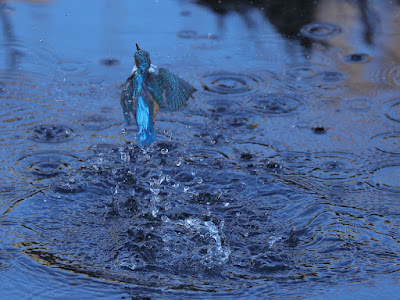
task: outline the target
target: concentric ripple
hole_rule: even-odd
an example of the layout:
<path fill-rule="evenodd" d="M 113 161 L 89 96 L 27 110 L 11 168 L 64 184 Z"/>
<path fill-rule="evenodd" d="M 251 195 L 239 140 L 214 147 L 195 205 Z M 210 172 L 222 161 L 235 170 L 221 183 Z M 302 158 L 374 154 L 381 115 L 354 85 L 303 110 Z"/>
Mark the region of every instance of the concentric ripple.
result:
<path fill-rule="evenodd" d="M 369 99 L 365 98 L 354 98 L 346 101 L 346 105 L 348 109 L 354 111 L 358 112 L 362 112 L 367 111 L 371 109 L 371 103 Z"/>
<path fill-rule="evenodd" d="M 400 193 L 400 164 L 398 160 L 394 161 L 390 161 L 384 162 L 380 164 L 370 172 L 367 181 L 370 185 L 378 189 L 396 193 Z"/>
<path fill-rule="evenodd" d="M 17 160 L 14 164 L 14 171 L 25 174 L 31 174 L 36 176 L 40 178 L 47 178 L 54 177 L 66 171 L 71 170 L 72 166 L 76 161 L 77 157 L 68 153 L 59 151 L 50 151 L 45 151 L 29 153 L 24 155 Z"/>
<path fill-rule="evenodd" d="M 209 111 L 218 114 L 224 114 L 232 111 L 236 111 L 241 108 L 240 107 L 239 103 L 231 101 L 227 99 L 214 99 L 207 101 L 208 112 Z"/>
<path fill-rule="evenodd" d="M 270 93 L 272 94 L 260 95 L 255 97 L 248 102 L 254 110 L 258 112 L 263 113 L 274 115 L 283 115 L 290 114 L 296 111 L 304 103 L 297 96 L 289 94 Z"/>
<path fill-rule="evenodd" d="M 300 29 L 300 33 L 305 37 L 307 37 L 316 40 L 322 40 L 330 38 L 335 36 L 341 33 L 341 29 L 338 25 L 327 23 L 312 23 L 305 25 Z"/>
<path fill-rule="evenodd" d="M 285 75 L 292 79 L 299 80 L 304 80 L 311 79 L 315 78 L 322 69 L 322 67 L 318 65 L 304 64 L 296 64 L 292 65 L 288 65 L 285 70 L 284 75 Z"/>
<path fill-rule="evenodd" d="M 400 122 L 400 97 L 399 99 L 393 100 L 387 103 L 386 103 L 385 107 L 386 113 L 385 112 L 386 117 L 393 121 Z"/>
<path fill-rule="evenodd" d="M 362 160 L 357 156 L 351 153 L 336 151 L 338 152 L 327 152 L 305 153 L 298 152 L 290 153 L 287 159 L 286 167 L 290 173 L 302 173 L 314 178 L 326 180 L 344 180 L 361 176 L 362 174 Z"/>
<path fill-rule="evenodd" d="M 74 131 L 70 128 L 63 125 L 51 124 L 46 125 L 40 125 L 33 128 L 30 132 L 30 138 L 38 142 L 45 143 L 58 143 L 66 141 L 74 137 Z"/>
<path fill-rule="evenodd" d="M 260 124 L 262 124 L 263 120 L 261 116 L 251 111 L 245 110 L 240 110 L 227 114 L 223 114 L 218 117 L 216 126 L 219 128 L 222 128 L 231 132 L 239 133 L 243 134 L 247 131 L 252 131 L 258 128 Z"/>
<path fill-rule="evenodd" d="M 4 89 L 0 93 L 0 99 L 2 107 L 0 114 L 0 120 L 8 124 L 11 123 L 13 124 L 12 128 L 15 129 L 22 125 L 26 126 L 27 122 L 31 125 L 43 120 L 41 116 L 53 106 L 54 100 L 51 89 L 42 85 L 42 81 L 48 81 L 48 78 L 43 78 L 43 76 L 36 74 L 24 73 L 26 74 L 15 74 L 4 76 L 0 76 L 0 80 Z"/>
<path fill-rule="evenodd" d="M 204 75 L 200 80 L 200 81 L 204 91 L 215 94 L 227 95 L 244 94 L 252 93 L 257 91 L 264 82 L 258 77 L 251 75 L 223 73 L 218 74 Z"/>
<path fill-rule="evenodd" d="M 325 71 L 319 73 L 319 77 L 325 82 L 329 82 L 333 83 L 342 81 L 348 77 L 348 75 L 342 72 L 336 71 Z"/>
<path fill-rule="evenodd" d="M 381 67 L 377 69 L 375 73 L 373 74 L 374 78 L 373 78 L 378 84 L 383 85 L 390 86 L 398 88 L 400 87 L 400 65 L 382 65 Z"/>
<path fill-rule="evenodd" d="M 81 126 L 88 130 L 96 131 L 103 130 L 112 126 L 112 124 L 109 119 L 106 118 L 101 115 L 90 115 L 83 117 L 79 122 Z"/>
<path fill-rule="evenodd" d="M 383 152 L 393 154 L 400 154 L 400 132 L 388 132 L 386 133 L 382 133 L 378 135 L 373 136 L 369 141 L 372 146 L 376 149 Z"/>
<path fill-rule="evenodd" d="M 87 65 L 84 63 L 76 61 L 62 61 L 57 64 L 57 69 L 59 72 L 66 73 L 72 75 L 79 75 L 87 71 Z"/>

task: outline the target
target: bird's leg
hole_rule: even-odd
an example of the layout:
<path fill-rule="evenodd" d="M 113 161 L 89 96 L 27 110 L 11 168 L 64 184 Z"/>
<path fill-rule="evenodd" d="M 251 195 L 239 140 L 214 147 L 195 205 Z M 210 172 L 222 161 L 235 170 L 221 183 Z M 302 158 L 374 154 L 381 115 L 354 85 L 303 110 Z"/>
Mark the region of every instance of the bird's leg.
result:
<path fill-rule="evenodd" d="M 153 117 L 153 127 L 155 124 L 155 119 L 157 114 L 160 107 L 154 100 L 153 104 L 154 102 Z"/>

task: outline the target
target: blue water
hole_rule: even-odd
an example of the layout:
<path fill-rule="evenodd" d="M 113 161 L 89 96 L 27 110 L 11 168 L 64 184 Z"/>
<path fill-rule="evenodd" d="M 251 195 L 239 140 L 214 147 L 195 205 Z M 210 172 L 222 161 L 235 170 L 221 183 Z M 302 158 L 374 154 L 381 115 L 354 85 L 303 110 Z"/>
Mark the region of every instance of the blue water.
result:
<path fill-rule="evenodd" d="M 120 299 L 163 298 L 167 299 L 230 298 L 389 299 L 398 297 L 400 260 L 399 209 L 400 181 L 400 3 L 384 1 L 189 1 L 42 1 L 0 2 L 0 77 L 0 299 Z M 149 147 L 136 147 L 137 127 L 125 124 L 119 101 L 121 86 L 130 74 L 136 42 L 151 54 L 153 65 L 166 68 L 188 81 L 198 90 L 183 108 L 175 113 L 161 107 L 156 119 L 156 142 Z"/>

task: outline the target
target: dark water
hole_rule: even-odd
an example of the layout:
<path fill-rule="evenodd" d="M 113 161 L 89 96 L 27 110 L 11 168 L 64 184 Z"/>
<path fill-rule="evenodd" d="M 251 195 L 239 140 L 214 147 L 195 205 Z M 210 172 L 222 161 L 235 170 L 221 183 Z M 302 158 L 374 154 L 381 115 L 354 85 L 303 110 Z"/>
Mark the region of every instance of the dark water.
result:
<path fill-rule="evenodd" d="M 400 190 L 400 3 L 385 1 L 252 1 L 161 1 L 102 1 L 4 2 L 0 4 L 1 27 L 0 69 L 0 179 L 0 286 L 2 299 L 78 299 L 102 297 L 106 299 L 236 297 L 265 298 L 396 298 L 399 292 L 400 246 L 399 196 Z M 157 142 L 143 150 L 135 146 L 136 127 L 125 125 L 119 103 L 120 88 L 131 69 L 135 42 L 150 52 L 155 65 L 168 68 L 194 85 L 198 91 L 185 107 L 176 113 L 161 109 L 156 122 Z"/>

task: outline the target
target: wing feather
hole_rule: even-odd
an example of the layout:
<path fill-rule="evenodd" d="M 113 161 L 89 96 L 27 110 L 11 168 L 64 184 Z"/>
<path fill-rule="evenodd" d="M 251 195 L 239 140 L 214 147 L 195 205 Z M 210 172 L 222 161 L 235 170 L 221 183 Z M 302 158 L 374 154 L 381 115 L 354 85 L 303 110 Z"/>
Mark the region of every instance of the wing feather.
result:
<path fill-rule="evenodd" d="M 154 78 L 157 83 L 160 90 L 165 95 L 165 99 L 168 106 L 171 110 L 175 111 L 179 109 L 183 106 L 196 90 L 196 89 L 187 82 L 181 78 L 180 78 L 166 69 L 160 68 L 158 75 L 154 75 Z"/>
<path fill-rule="evenodd" d="M 131 122 L 131 113 L 134 117 L 136 114 L 136 107 L 134 102 L 135 92 L 134 82 L 131 77 L 129 77 L 123 86 L 121 94 L 120 101 L 126 123 L 129 125 Z"/>

